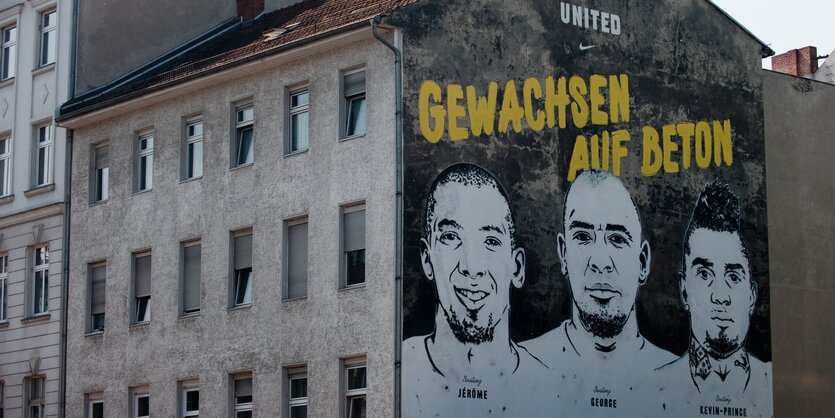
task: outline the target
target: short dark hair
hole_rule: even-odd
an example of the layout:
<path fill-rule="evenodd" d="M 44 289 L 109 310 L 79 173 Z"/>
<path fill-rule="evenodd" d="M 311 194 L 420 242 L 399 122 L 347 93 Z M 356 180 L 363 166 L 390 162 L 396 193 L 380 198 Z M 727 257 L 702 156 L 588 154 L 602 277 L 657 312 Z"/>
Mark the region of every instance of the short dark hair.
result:
<path fill-rule="evenodd" d="M 718 232 L 729 232 L 739 235 L 743 253 L 747 258 L 748 254 L 740 232 L 740 206 L 738 198 L 728 185 L 723 183 L 718 180 L 714 180 L 706 185 L 700 194 L 695 206 L 684 237 L 684 257 L 690 254 L 691 249 L 689 241 L 696 229 L 702 228 Z"/>
<path fill-rule="evenodd" d="M 450 183 L 456 183 L 468 186 L 473 186 L 479 188 L 485 187 L 494 188 L 502 197 L 508 209 L 508 213 L 505 219 L 508 225 L 508 231 L 512 248 L 516 248 L 515 233 L 515 228 L 512 216 L 512 210 L 506 193 L 503 188 L 494 175 L 482 167 L 468 163 L 456 163 L 443 170 L 435 179 L 429 189 L 424 220 L 424 233 L 427 240 L 431 236 L 432 230 L 432 221 L 434 217 L 435 206 L 437 202 L 435 198 L 435 192 L 441 186 Z"/>

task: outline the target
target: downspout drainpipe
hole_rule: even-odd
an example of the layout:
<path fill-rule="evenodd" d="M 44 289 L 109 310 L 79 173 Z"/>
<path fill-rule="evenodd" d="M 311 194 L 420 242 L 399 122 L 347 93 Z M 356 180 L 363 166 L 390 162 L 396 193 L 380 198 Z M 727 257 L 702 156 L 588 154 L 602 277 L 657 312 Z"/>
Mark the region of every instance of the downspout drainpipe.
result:
<path fill-rule="evenodd" d="M 395 119 L 396 131 L 395 135 L 396 147 L 395 155 L 396 173 L 396 211 L 395 271 L 395 354 L 394 399 L 394 417 L 399 418 L 401 414 L 401 379 L 402 303 L 403 219 L 403 119 L 402 70 L 402 51 L 377 33 L 377 25 L 382 20 L 380 15 L 370 21 L 373 35 L 382 43 L 394 52 L 395 59 L 394 63 L 396 112 Z"/>
<path fill-rule="evenodd" d="M 59 418 L 64 418 L 66 405 L 66 384 L 68 311 L 69 279 L 69 273 L 70 225 L 71 195 L 71 187 L 72 183 L 71 178 L 72 170 L 73 130 L 67 130 L 66 145 L 64 189 L 63 237 L 62 260 L 62 287 L 61 310 L 61 327 L 59 380 L 60 400 Z"/>

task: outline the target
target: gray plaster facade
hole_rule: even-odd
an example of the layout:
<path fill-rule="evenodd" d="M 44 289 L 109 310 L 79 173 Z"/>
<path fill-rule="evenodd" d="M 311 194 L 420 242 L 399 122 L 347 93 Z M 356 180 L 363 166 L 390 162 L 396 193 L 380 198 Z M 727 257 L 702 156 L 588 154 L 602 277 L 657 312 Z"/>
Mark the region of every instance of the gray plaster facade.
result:
<path fill-rule="evenodd" d="M 102 394 L 106 416 L 128 416 L 131 387 L 148 386 L 151 416 L 178 416 L 178 381 L 197 378 L 201 394 L 200 417 L 229 417 L 233 373 L 253 372 L 254 417 L 286 416 L 286 367 L 305 366 L 308 374 L 310 416 L 345 416 L 341 372 L 343 359 L 364 358 L 368 374 L 368 417 L 393 417 L 395 290 L 395 133 L 393 61 L 391 51 L 372 37 L 370 27 L 317 42 L 304 47 L 98 112 L 82 126 L 67 122 L 74 131 L 71 261 L 68 321 L 67 416 L 82 417 L 89 394 Z M 366 204 L 366 281 L 363 287 L 340 289 L 340 206 L 362 201 Z M 284 221 L 306 215 L 309 228 L 308 297 L 282 301 Z M 228 309 L 231 231 L 252 227 L 254 284 L 251 307 Z M 340 141 L 340 70 L 366 67 L 367 134 Z M 178 311 L 179 243 L 200 238 L 202 248 L 200 313 L 183 317 Z M 305 84 L 310 88 L 310 146 L 306 152 L 284 155 L 288 88 Z M 230 142 L 235 104 L 250 99 L 254 106 L 254 164 L 230 170 Z M 130 325 L 132 254 L 145 250 L 151 251 L 151 321 L 146 325 Z M 200 113 L 204 122 L 204 169 L 202 178 L 180 182 L 180 152 L 185 118 Z M 155 132 L 152 191 L 133 193 L 135 133 L 150 128 Z M 110 196 L 106 202 L 88 203 L 91 147 L 105 141 L 110 144 Z M 106 311 L 104 332 L 88 333 L 90 263 L 106 262 Z"/>
<path fill-rule="evenodd" d="M 832 347 L 835 342 L 835 324 L 832 320 L 832 300 L 835 295 L 835 286 L 830 273 L 835 267 L 835 245 L 831 237 L 835 227 L 833 215 L 835 184 L 830 167 L 835 155 L 832 139 L 835 126 L 831 111 L 835 98 L 835 86 L 828 84 L 763 70 L 768 198 L 768 219 L 770 242 L 769 256 L 770 260 L 774 369 L 774 395 L 775 417 L 801 416 L 816 417 L 830 416 L 835 406 L 831 393 L 835 383 L 835 359 L 832 355 Z"/>
<path fill-rule="evenodd" d="M 45 394 L 39 401 L 46 417 L 57 417 L 60 413 L 61 324 L 64 194 L 66 130 L 55 127 L 53 119 L 57 106 L 66 100 L 68 90 L 72 1 L 41 0 L 21 2 L 0 0 L 0 32 L 4 41 L 2 45 L 0 92 L 0 137 L 5 143 L 0 184 L 0 258 L 5 257 L 8 263 L 0 283 L 5 289 L 0 307 L 0 394 L 4 417 L 18 418 L 26 416 L 30 399 L 25 383 L 34 376 L 44 382 Z M 45 264 L 48 295 L 36 291 L 34 272 L 34 251 L 42 247 L 49 248 L 49 261 Z M 51 142 L 45 159 L 37 162 L 40 127 L 51 126 Z M 38 178 L 39 166 L 50 172 L 45 178 Z M 36 292 L 47 304 L 36 307 Z M 51 24 L 41 25 L 47 15 Z M 52 50 L 55 55 L 41 53 Z"/>

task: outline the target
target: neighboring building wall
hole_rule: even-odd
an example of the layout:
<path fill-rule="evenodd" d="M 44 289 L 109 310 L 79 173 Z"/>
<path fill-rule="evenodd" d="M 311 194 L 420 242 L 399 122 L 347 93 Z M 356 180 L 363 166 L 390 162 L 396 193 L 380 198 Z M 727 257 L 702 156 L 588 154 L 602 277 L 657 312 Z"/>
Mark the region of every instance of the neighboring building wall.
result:
<path fill-rule="evenodd" d="M 0 256 L 8 256 L 6 321 L 0 321 L 0 380 L 4 381 L 4 418 L 24 417 L 24 379 L 34 372 L 45 377 L 45 416 L 58 417 L 60 405 L 60 340 L 62 277 L 64 171 L 66 130 L 54 126 L 53 118 L 57 106 L 67 99 L 71 35 L 72 1 L 0 1 L 0 36 L 6 35 L 7 29 L 16 28 L 16 37 L 5 37 L 2 49 L 9 54 L 0 54 L 0 68 L 7 70 L 0 84 L 0 140 L 7 139 L 10 156 L 3 164 L 10 164 L 10 182 L 4 196 L 0 196 Z M 45 314 L 35 315 L 34 305 L 33 254 L 36 247 L 45 245 L 49 248 L 47 309 Z M 51 140 L 46 165 L 51 173 L 51 178 L 44 178 L 39 187 L 37 179 L 38 128 L 52 123 Z M 56 11 L 54 35 L 46 35 L 55 55 L 43 60 L 41 21 L 51 11 Z"/>
<path fill-rule="evenodd" d="M 105 416 L 127 416 L 130 386 L 149 385 L 152 416 L 176 416 L 178 379 L 199 378 L 201 417 L 225 417 L 230 404 L 230 373 L 253 371 L 255 417 L 277 417 L 285 401 L 284 366 L 306 364 L 309 382 L 309 416 L 340 416 L 340 358 L 365 355 L 368 369 L 368 417 L 390 417 L 393 413 L 394 355 L 394 294 L 395 182 L 393 60 L 391 52 L 362 29 L 360 42 L 290 62 L 277 61 L 271 69 L 219 84 L 209 84 L 194 92 L 75 130 L 73 170 L 72 245 L 69 326 L 67 416 L 82 416 L 86 393 L 103 392 Z M 366 202 L 366 286 L 339 290 L 339 255 L 340 205 L 361 200 Z M 283 221 L 302 215 L 308 216 L 309 234 L 308 291 L 306 299 L 282 301 Z M 364 64 L 367 70 L 368 134 L 346 141 L 339 141 L 340 70 Z M 251 308 L 227 309 L 230 268 L 230 231 L 252 226 L 254 287 Z M 179 242 L 200 237 L 202 249 L 201 311 L 198 316 L 178 317 Z M 310 87 L 310 143 L 308 151 L 284 157 L 287 99 L 285 87 L 307 82 Z M 251 97 L 255 106 L 255 164 L 230 170 L 230 138 L 233 103 Z M 145 249 L 152 251 L 151 298 L 153 307 L 149 325 L 130 325 L 131 253 Z M 201 113 L 204 123 L 204 171 L 201 179 L 180 182 L 180 148 L 186 116 Z M 132 194 L 134 132 L 151 127 L 155 130 L 153 191 Z M 105 332 L 85 335 L 88 310 L 88 265 L 101 260 L 107 263 Z M 110 197 L 106 203 L 88 204 L 91 146 L 102 141 L 110 141 Z"/>
<path fill-rule="evenodd" d="M 178 1 L 173 8 L 169 0 L 144 0 L 140 2 L 129 0 L 114 0 L 105 2 L 85 0 L 77 0 L 79 4 L 75 94 L 80 94 L 105 84 L 145 64 L 155 58 L 190 40 L 236 14 L 236 0 L 213 1 L 193 0 Z"/>
<path fill-rule="evenodd" d="M 835 268 L 835 243 L 831 238 L 835 230 L 834 206 L 835 182 L 831 174 L 831 164 L 835 159 L 835 146 L 832 141 L 835 125 L 831 110 L 835 101 L 835 86 L 772 72 L 763 71 L 767 170 L 769 242 L 773 339 L 774 395 L 775 417 L 807 416 L 830 416 L 835 407 L 831 392 L 835 384 L 835 360 L 832 355 L 832 347 L 835 343 L 835 323 L 831 319 L 835 285 L 831 273 Z"/>
<path fill-rule="evenodd" d="M 835 84 L 835 49 L 829 55 L 827 59 L 821 64 L 819 68 L 815 73 L 813 78 L 818 81 Z"/>

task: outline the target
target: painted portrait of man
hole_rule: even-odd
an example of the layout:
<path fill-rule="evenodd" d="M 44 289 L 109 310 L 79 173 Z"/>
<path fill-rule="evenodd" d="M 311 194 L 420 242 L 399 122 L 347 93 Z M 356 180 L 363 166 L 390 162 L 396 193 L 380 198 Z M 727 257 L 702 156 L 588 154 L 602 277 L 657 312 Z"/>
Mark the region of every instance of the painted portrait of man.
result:
<path fill-rule="evenodd" d="M 731 408 L 745 416 L 771 416 L 771 365 L 761 361 L 748 352 L 744 345 L 758 297 L 758 286 L 752 275 L 747 249 L 740 232 L 740 205 L 737 197 L 727 185 L 714 181 L 706 185 L 698 199 L 684 237 L 681 271 L 678 275 L 681 296 L 685 309 L 689 314 L 691 329 L 688 351 L 680 358 L 658 369 L 658 381 L 662 382 L 661 394 L 668 408 L 682 408 L 682 415 L 696 415 L 701 408 Z"/>
<path fill-rule="evenodd" d="M 510 337 L 510 294 L 512 288 L 520 288 L 525 282 L 525 251 L 517 245 L 511 208 L 504 190 L 492 174 L 477 165 L 461 163 L 449 167 L 439 174 L 431 186 L 427 196 L 424 231 L 420 246 L 421 265 L 426 279 L 434 283 L 438 295 L 432 334 L 409 338 L 403 342 L 403 410 L 406 417 L 446 416 L 477 417 L 492 415 L 519 416 L 522 407 L 514 405 L 533 393 L 536 374 L 547 369 L 544 365 Z"/>
<path fill-rule="evenodd" d="M 621 180 L 607 172 L 592 170 L 581 173 L 570 186 L 565 202 L 562 232 L 558 234 L 557 243 L 562 274 L 569 282 L 572 298 L 571 317 L 549 332 L 523 344 L 551 368 L 553 385 L 564 405 L 575 416 L 590 416 L 599 411 L 617 410 L 623 413 L 632 406 L 641 407 L 633 394 L 655 368 L 673 359 L 672 354 L 655 346 L 640 334 L 635 308 L 639 290 L 649 279 L 651 256 L 650 244 L 643 238 L 642 227 L 636 205 Z"/>

